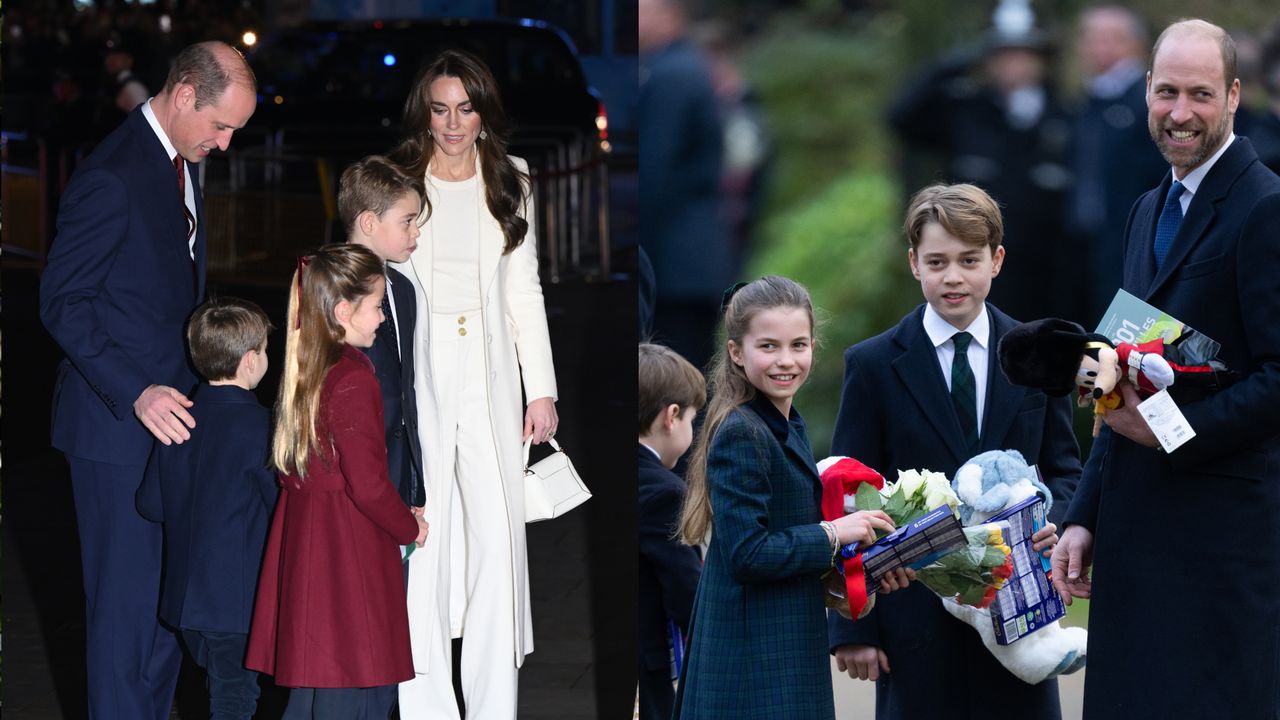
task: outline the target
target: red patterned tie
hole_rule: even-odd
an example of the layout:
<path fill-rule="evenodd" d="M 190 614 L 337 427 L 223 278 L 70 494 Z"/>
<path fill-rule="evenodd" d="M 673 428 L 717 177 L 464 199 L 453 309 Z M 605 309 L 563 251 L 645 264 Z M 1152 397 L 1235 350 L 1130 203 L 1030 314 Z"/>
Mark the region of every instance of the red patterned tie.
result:
<path fill-rule="evenodd" d="M 195 231 L 195 219 L 185 202 L 185 163 L 183 157 L 178 153 L 174 158 L 174 164 L 177 174 L 179 194 L 184 214 L 188 222 L 188 231 L 187 238 L 189 242 Z"/>

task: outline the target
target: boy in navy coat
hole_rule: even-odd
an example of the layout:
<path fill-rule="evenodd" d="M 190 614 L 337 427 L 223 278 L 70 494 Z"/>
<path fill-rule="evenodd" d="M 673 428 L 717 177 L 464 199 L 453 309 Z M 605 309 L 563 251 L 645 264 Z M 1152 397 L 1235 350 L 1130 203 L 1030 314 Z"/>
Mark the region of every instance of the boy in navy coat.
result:
<path fill-rule="evenodd" d="M 416 312 L 414 292 L 409 280 L 396 270 L 386 267 L 387 289 L 382 306 L 384 320 L 377 330 L 373 345 L 364 349 L 372 362 L 382 393 L 389 471 L 391 479 L 405 503 L 411 507 L 421 507 L 425 501 L 421 449 L 417 426 L 417 413 L 413 365 L 413 340 Z M 348 242 L 364 245 L 384 262 L 405 263 L 415 249 L 419 231 L 417 221 L 425 191 L 421 181 L 384 157 L 375 155 L 366 157 L 347 168 L 341 176 L 338 203 L 339 214 L 348 234 Z"/>
<path fill-rule="evenodd" d="M 972 185 L 934 185 L 917 192 L 908 209 L 904 230 L 910 243 L 909 262 L 928 302 L 907 315 L 895 328 L 847 350 L 844 388 L 832 443 L 832 454 L 853 457 L 893 479 L 896 470 L 928 469 L 952 476 L 966 460 L 986 450 L 1015 449 L 1037 466 L 1055 497 L 1051 520 L 1064 514 L 1081 472 L 1078 447 L 1073 434 L 1068 400 L 1010 384 L 999 370 L 995 351 L 1000 338 L 1017 323 L 985 301 L 993 279 L 999 274 L 1005 255 L 1002 220 L 998 206 L 983 190 Z M 995 701 L 1014 716 L 1050 720 L 1061 717 L 1056 680 L 1031 686 L 1011 675 L 985 650 L 973 629 L 950 616 L 933 593 L 921 585 L 879 599 L 870 614 L 855 623 L 829 612 L 829 640 L 839 668 L 854 677 L 877 681 L 876 720 L 944 717 L 966 718 L 990 715 Z M 1037 549 L 1043 550 L 1057 540 L 1050 527 L 1037 536 Z"/>
<path fill-rule="evenodd" d="M 671 470 L 692 443 L 694 418 L 706 402 L 706 381 L 695 367 L 676 352 L 664 346 L 646 343 L 639 346 L 639 380 L 638 515 L 639 549 L 638 583 L 639 597 L 639 695 L 640 717 L 644 720 L 666 720 L 672 716 L 674 695 L 671 672 L 669 622 L 674 622 L 682 634 L 687 630 L 701 568 L 698 550 L 674 539 L 685 494 L 685 482 Z"/>
<path fill-rule="evenodd" d="M 141 516 L 164 524 L 165 564 L 159 608 L 159 619 L 179 631 L 189 653 L 208 673 L 213 718 L 251 718 L 258 696 L 257 673 L 244 668 L 243 661 L 265 539 L 278 491 L 275 473 L 269 466 L 271 429 L 269 414 L 252 392 L 267 371 L 266 344 L 271 325 L 265 313 L 253 302 L 232 298 L 209 301 L 195 311 L 186 330 L 192 363 L 206 381 L 197 387 L 191 412 L 201 430 L 183 444 L 156 445 L 135 499 Z"/>

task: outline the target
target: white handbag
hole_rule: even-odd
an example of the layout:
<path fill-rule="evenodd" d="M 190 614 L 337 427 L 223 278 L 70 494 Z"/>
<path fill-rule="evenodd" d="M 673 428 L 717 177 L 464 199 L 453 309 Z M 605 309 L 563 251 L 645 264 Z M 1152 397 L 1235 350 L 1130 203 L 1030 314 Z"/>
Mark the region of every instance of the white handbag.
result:
<path fill-rule="evenodd" d="M 524 442 L 523 459 L 525 470 L 525 522 L 535 522 L 558 517 L 581 504 L 591 497 L 591 493 L 580 478 L 570 459 L 553 438 L 547 439 L 555 452 L 530 466 L 529 455 L 532 442 L 532 437 Z"/>

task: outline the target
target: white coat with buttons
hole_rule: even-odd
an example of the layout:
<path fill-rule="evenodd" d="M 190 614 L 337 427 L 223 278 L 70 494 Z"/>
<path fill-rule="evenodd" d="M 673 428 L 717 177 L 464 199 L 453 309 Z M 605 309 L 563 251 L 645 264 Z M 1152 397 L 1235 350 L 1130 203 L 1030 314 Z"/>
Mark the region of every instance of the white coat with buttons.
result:
<path fill-rule="evenodd" d="M 479 256 L 482 304 L 480 328 L 486 338 L 484 358 L 490 380 L 489 405 L 495 443 L 502 472 L 505 510 L 510 530 L 512 566 L 510 611 L 514 619 L 513 660 L 517 668 L 533 647 L 529 596 L 524 511 L 522 441 L 524 409 L 521 405 L 521 381 L 528 400 L 557 396 L 545 307 L 538 274 L 537 239 L 531 201 L 526 197 L 523 215 L 530 223 L 524 241 L 508 255 L 502 253 L 505 242 L 501 227 L 484 204 L 483 176 L 479 177 L 477 218 L 481 226 Z M 449 470 L 455 449 L 442 447 L 437 387 L 451 379 L 432 377 L 430 349 L 433 332 L 457 332 L 454 328 L 433 328 L 430 303 L 433 272 L 433 228 L 429 218 L 423 226 L 418 246 L 407 263 L 393 265 L 413 282 L 417 308 L 413 360 L 426 493 L 425 516 L 432 529 L 424 546 L 410 556 L 408 596 L 411 641 L 416 673 L 428 673 L 429 648 L 438 643 L 449 643 L 449 566 L 441 558 L 439 529 L 447 526 L 441 515 L 450 511 L 454 482 Z M 427 178 L 428 195 L 438 208 L 439 200 Z M 511 157 L 521 171 L 528 172 L 524 159 Z"/>

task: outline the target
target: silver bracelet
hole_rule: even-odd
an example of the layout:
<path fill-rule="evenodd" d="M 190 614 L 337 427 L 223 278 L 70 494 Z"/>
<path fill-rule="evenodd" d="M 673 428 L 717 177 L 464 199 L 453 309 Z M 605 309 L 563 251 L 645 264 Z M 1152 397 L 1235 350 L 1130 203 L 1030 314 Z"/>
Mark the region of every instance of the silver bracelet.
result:
<path fill-rule="evenodd" d="M 823 520 L 820 525 L 826 533 L 831 544 L 833 557 L 839 552 L 840 545 L 837 532 L 833 523 L 829 521 Z"/>

